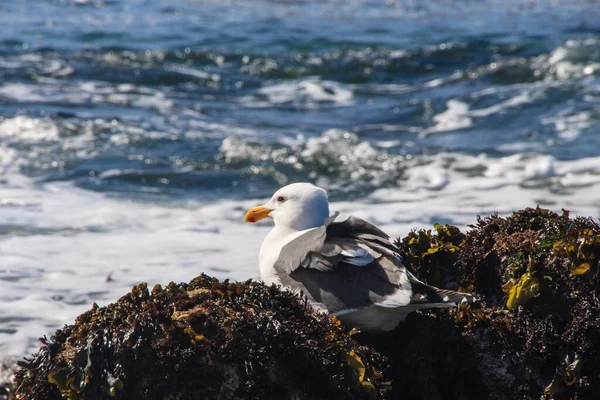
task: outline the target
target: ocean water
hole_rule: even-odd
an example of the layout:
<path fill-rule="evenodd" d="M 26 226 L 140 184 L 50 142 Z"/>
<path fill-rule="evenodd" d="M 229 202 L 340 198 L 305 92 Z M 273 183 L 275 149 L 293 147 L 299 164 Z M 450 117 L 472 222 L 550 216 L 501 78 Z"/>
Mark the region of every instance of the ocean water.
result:
<path fill-rule="evenodd" d="M 479 216 L 537 205 L 597 218 L 600 214 L 600 4 L 594 1 L 395 0 L 381 1 L 31 0 L 0 3 L 0 361 L 12 360 L 34 352 L 39 336 L 48 335 L 97 302 L 101 306 L 116 300 L 138 282 L 161 283 L 187 281 L 201 273 L 237 280 L 258 278 L 257 254 L 269 223 L 243 225 L 244 210 L 261 202 L 283 184 L 309 180 L 329 190 L 333 209 L 365 218 L 395 237 L 440 221 L 465 228 Z"/>

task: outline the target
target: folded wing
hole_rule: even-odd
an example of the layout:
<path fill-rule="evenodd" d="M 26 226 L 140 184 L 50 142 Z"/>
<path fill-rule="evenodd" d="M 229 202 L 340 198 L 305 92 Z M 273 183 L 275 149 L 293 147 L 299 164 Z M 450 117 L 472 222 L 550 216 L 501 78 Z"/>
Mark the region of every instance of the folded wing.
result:
<path fill-rule="evenodd" d="M 282 278 L 282 284 L 303 291 L 312 302 L 317 304 L 331 313 L 344 313 L 375 306 L 394 308 L 409 304 L 412 294 L 406 271 L 400 260 L 397 249 L 390 241 L 388 236 L 379 229 L 359 218 L 351 217 L 345 221 L 327 224 L 323 242 L 318 249 L 307 252 L 298 267 Z M 310 245 L 298 243 L 315 239 L 316 235 L 311 233 L 297 238 L 286 246 L 307 249 Z M 287 252 L 284 247 L 282 255 Z"/>
<path fill-rule="evenodd" d="M 385 233 L 362 219 L 351 217 L 341 222 L 333 222 L 337 213 L 323 226 L 298 233 L 283 247 L 277 264 L 285 274 L 280 274 L 283 285 L 304 293 L 315 306 L 336 315 L 343 315 L 370 307 L 401 308 L 406 312 L 433 307 L 448 307 L 464 301 L 471 302 L 475 300 L 473 296 L 453 291 L 435 288 L 420 281 L 402 265 L 399 250 Z"/>

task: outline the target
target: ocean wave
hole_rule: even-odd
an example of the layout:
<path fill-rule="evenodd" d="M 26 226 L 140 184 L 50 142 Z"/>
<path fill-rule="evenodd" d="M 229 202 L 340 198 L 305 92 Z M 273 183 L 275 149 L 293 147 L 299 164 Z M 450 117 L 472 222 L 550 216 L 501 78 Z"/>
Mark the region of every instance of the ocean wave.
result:
<path fill-rule="evenodd" d="M 223 140 L 217 160 L 226 168 L 239 170 L 243 174 L 270 176 L 280 185 L 299 180 L 313 180 L 318 184 L 342 191 L 350 191 L 390 184 L 396 181 L 402 173 L 403 157 L 391 155 L 360 139 L 356 134 L 332 128 L 318 137 L 309 138 L 302 144 L 290 147 L 253 142 L 236 137 L 229 137 Z"/>
<path fill-rule="evenodd" d="M 549 118 L 543 119 L 542 124 L 551 125 L 556 133 L 558 138 L 562 139 L 564 141 L 572 141 L 578 138 L 582 132 L 586 130 L 592 126 L 595 119 L 591 111 L 584 111 L 571 114 L 563 112 L 563 115 L 559 115 Z"/>
<path fill-rule="evenodd" d="M 570 161 L 558 160 L 551 156 L 533 153 L 520 153 L 498 158 L 482 154 L 475 156 L 457 153 L 439 153 L 435 155 L 419 157 L 406 163 L 405 179 L 399 182 L 400 187 L 411 191 L 432 190 L 439 190 L 443 188 L 453 193 L 464 191 L 476 195 L 482 190 L 510 186 L 533 189 L 538 188 L 553 194 L 566 193 L 577 187 L 585 187 L 591 188 L 595 185 L 600 184 L 600 157 L 593 157 Z"/>
<path fill-rule="evenodd" d="M 80 83 L 63 83 L 52 80 L 42 80 L 34 84 L 22 83 L 6 83 L 0 87 L 0 96 L 6 100 L 24 103 L 42 104 L 57 106 L 80 105 L 115 105 L 135 108 L 150 109 L 166 113 L 173 107 L 174 103 L 165 93 L 158 89 L 143 87 L 127 84 L 110 85 L 104 82 L 92 81 Z"/>
<path fill-rule="evenodd" d="M 362 105 L 368 96 L 396 96 L 424 92 L 435 99 L 438 90 L 468 82 L 479 82 L 483 85 L 526 85 L 550 88 L 555 84 L 596 76 L 600 66 L 600 42 L 593 38 L 568 40 L 554 48 L 532 48 L 523 44 L 498 41 L 493 38 L 473 38 L 418 45 L 405 49 L 383 46 L 357 45 L 353 48 L 330 50 L 309 49 L 293 53 L 272 54 L 268 56 L 237 51 L 207 51 L 190 49 L 162 50 L 101 49 L 97 51 L 83 50 L 67 53 L 47 49 L 23 54 L 0 54 L 0 77 L 5 82 L 0 88 L 0 97 L 16 102 L 75 105 L 106 104 L 155 109 L 164 114 L 171 112 L 174 106 L 193 109 L 188 102 L 200 94 L 209 101 L 216 98 L 240 103 L 246 108 L 289 106 L 305 108 Z M 107 65 L 113 72 L 103 76 L 97 65 Z"/>
<path fill-rule="evenodd" d="M 331 81 L 322 81 L 317 78 L 310 78 L 297 81 L 293 81 L 266 86 L 261 88 L 257 91 L 256 95 L 243 98 L 241 100 L 244 105 L 248 107 L 270 107 L 282 105 L 291 105 L 295 107 L 310 108 L 315 108 L 320 104 L 333 104 L 337 106 L 348 106 L 353 104 L 353 95 L 352 90 L 339 83 Z M 264 98 L 268 101 L 260 101 Z"/>
<path fill-rule="evenodd" d="M 534 88 L 533 90 L 521 89 L 513 96 L 505 100 L 496 98 L 498 92 L 487 90 L 481 93 L 475 93 L 469 96 L 470 103 L 480 100 L 485 97 L 495 97 L 497 102 L 487 107 L 475 109 L 470 109 L 470 105 L 464 101 L 456 99 L 451 99 L 446 102 L 446 110 L 440 113 L 433 115 L 432 119 L 435 125 L 420 132 L 420 136 L 426 136 L 430 134 L 471 128 L 475 124 L 474 120 L 492 116 L 496 116 L 501 115 L 511 108 L 518 108 L 526 104 L 531 104 L 540 96 L 539 89 Z"/>
<path fill-rule="evenodd" d="M 6 141 L 29 142 L 57 141 L 59 138 L 59 131 L 58 126 L 49 120 L 45 120 L 25 117 L 26 116 L 18 116 L 13 118 L 0 118 L 0 137 Z"/>

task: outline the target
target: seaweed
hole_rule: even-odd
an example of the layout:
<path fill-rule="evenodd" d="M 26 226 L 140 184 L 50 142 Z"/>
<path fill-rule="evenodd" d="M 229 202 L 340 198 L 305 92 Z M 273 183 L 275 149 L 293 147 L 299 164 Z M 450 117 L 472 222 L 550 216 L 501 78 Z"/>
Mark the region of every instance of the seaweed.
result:
<path fill-rule="evenodd" d="M 460 398 L 529 399 L 551 398 L 592 399 L 598 397 L 593 388 L 600 387 L 600 272 L 600 226 L 590 218 L 571 218 L 567 210 L 559 214 L 538 207 L 521 210 L 505 218 L 494 215 L 479 219 L 464 236 L 447 234 L 452 228 L 413 232 L 406 238 L 397 241 L 408 267 L 413 269 L 416 275 L 426 280 L 434 277 L 441 282 L 453 282 L 454 288 L 474 292 L 482 298 L 479 303 L 445 311 L 430 311 L 419 315 L 418 319 L 427 318 L 437 331 L 442 321 L 453 320 L 456 329 L 442 334 L 433 334 L 429 343 L 425 342 L 418 351 L 427 354 L 440 340 L 458 348 L 465 347 L 463 355 L 452 353 L 456 362 L 438 358 L 430 374 L 440 382 L 436 384 L 439 395 L 430 398 Z M 457 391 L 458 383 L 442 383 L 443 376 L 451 373 L 464 362 L 472 367 L 469 378 L 478 383 L 473 388 L 463 387 Z M 397 328 L 393 335 L 407 341 L 406 328 L 415 322 L 409 322 Z M 436 261 L 432 262 L 429 247 L 435 249 Z M 397 364 L 398 354 L 389 357 Z"/>
<path fill-rule="evenodd" d="M 10 377 L 14 374 L 15 366 L 8 363 L 0 362 L 0 400 L 15 400 L 14 388 L 15 390 L 14 384 L 11 380 Z"/>
<path fill-rule="evenodd" d="M 457 227 L 449 225 L 434 224 L 434 229 L 415 231 L 410 232 L 404 239 L 396 239 L 395 243 L 402 251 L 403 262 L 408 268 L 413 270 L 419 278 L 435 286 L 457 289 L 458 279 L 458 271 L 456 267 L 459 247 L 466 237 Z"/>
<path fill-rule="evenodd" d="M 437 224 L 430 230 L 415 231 L 396 242 L 407 267 L 418 277 L 437 286 L 475 293 L 481 301 L 447 309 L 436 309 L 412 313 L 393 331 L 374 335 L 344 328 L 339 320 L 313 311 L 303 297 L 255 282 L 231 283 L 201 275 L 190 282 L 153 288 L 151 294 L 143 283 L 112 305 L 93 308 L 46 340 L 37 354 L 21 363 L 15 380 L 17 398 L 180 399 L 212 398 L 389 399 L 596 399 L 600 380 L 600 226 L 590 218 L 572 218 L 566 210 L 559 214 L 538 207 L 521 210 L 505 218 L 494 215 L 479 219 L 465 234 L 454 226 Z"/>
<path fill-rule="evenodd" d="M 95 307 L 78 317 L 75 323 L 57 331 L 50 340 L 43 339 L 44 345 L 34 357 L 24 361 L 16 375 L 17 395 L 22 398 L 66 399 L 130 399 L 281 398 L 381 398 L 389 386 L 385 378 L 388 361 L 372 350 L 355 342 L 339 323 L 313 311 L 303 299 L 291 293 L 250 281 L 242 283 L 221 282 L 202 274 L 187 284 L 170 284 L 164 288 L 156 286 L 150 294 L 145 284 L 138 285 L 115 303 L 105 307 Z"/>

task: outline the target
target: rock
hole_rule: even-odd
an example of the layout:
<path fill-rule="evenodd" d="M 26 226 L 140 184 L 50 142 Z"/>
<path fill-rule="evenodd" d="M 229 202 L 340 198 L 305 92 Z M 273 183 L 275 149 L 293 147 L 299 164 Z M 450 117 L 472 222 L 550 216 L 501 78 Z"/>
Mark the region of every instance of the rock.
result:
<path fill-rule="evenodd" d="M 255 282 L 227 283 L 202 275 L 187 284 L 171 284 L 163 289 L 158 285 L 149 293 L 145 284 L 137 285 L 131 292 L 107 307 L 97 307 L 79 316 L 74 324 L 57 331 L 33 358 L 22 363 L 16 375 L 17 393 L 23 398 L 61 399 L 232 399 L 236 398 L 285 399 L 344 399 L 381 397 L 389 386 L 384 376 L 389 362 L 377 353 L 355 342 L 340 323 L 314 311 L 299 297 Z"/>
<path fill-rule="evenodd" d="M 11 378 L 15 371 L 17 365 L 7 365 L 0 361 L 0 399 L 5 400 L 14 400 L 14 385 Z"/>
<path fill-rule="evenodd" d="M 397 242 L 407 266 L 423 280 L 440 287 L 476 293 L 482 301 L 471 305 L 413 313 L 393 331 L 377 335 L 344 330 L 340 323 L 312 311 L 300 297 L 257 283 L 222 283 L 203 274 L 188 284 L 155 287 L 150 294 L 143 283 L 111 306 L 95 307 L 52 336 L 32 359 L 24 361 L 16 375 L 17 394 L 23 398 L 72 398 L 160 399 L 249 398 L 273 399 L 366 398 L 408 399 L 596 399 L 600 380 L 600 226 L 590 218 L 571 218 L 566 210 L 562 215 L 538 208 L 521 210 L 506 218 L 495 216 L 480 219 L 466 234 L 454 226 L 436 224 L 433 230 L 413 232 Z"/>
<path fill-rule="evenodd" d="M 494 216 L 479 219 L 466 235 L 453 226 L 435 225 L 434 230 L 414 232 L 396 243 L 401 249 L 407 265 L 422 279 L 439 286 L 479 294 L 482 301 L 471 306 L 464 305 L 456 309 L 415 314 L 411 320 L 390 335 L 394 338 L 403 337 L 404 348 L 395 347 L 393 352 L 380 349 L 393 360 L 396 370 L 413 370 L 426 364 L 427 374 L 417 374 L 421 379 L 412 378 L 411 393 L 418 398 L 452 399 L 456 398 L 491 399 L 597 399 L 600 380 L 600 226 L 590 218 L 571 218 L 566 210 L 560 215 L 548 210 L 527 208 L 505 218 Z M 408 381 L 404 373 L 393 380 L 394 394 L 399 381 Z M 413 353 L 425 354 L 418 363 L 414 361 Z"/>

